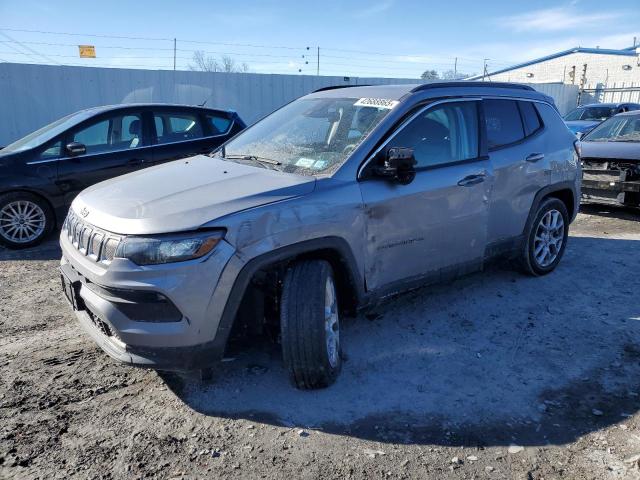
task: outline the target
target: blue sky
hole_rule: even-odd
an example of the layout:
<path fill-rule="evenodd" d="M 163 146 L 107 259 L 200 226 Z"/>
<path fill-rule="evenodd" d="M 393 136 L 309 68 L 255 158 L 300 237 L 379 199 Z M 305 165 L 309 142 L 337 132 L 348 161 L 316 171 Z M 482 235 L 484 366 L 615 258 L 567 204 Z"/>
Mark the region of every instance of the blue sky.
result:
<path fill-rule="evenodd" d="M 341 2 L 329 0 L 309 2 L 287 0 L 219 2 L 199 0 L 187 1 L 68 1 L 0 0 L 0 61 L 17 61 L 105 66 L 132 66 L 150 68 L 173 68 L 173 37 L 177 38 L 177 68 L 188 68 L 195 50 L 201 50 L 214 57 L 229 55 L 238 63 L 245 62 L 251 71 L 262 73 L 316 73 L 316 47 L 320 46 L 320 72 L 327 75 L 417 77 L 424 69 L 450 70 L 458 56 L 458 72 L 481 73 L 484 58 L 492 70 L 575 46 L 617 48 L 631 46 L 634 35 L 640 40 L 640 0 L 619 0 L 605 3 L 593 0 L 518 2 L 504 0 L 480 2 L 476 0 L 438 2 L 420 1 L 378 0 Z M 96 45 L 97 59 L 79 59 L 77 44 Z M 111 36 L 151 38 L 155 40 L 115 38 Z M 72 33 L 81 35 L 62 35 L 35 31 Z"/>

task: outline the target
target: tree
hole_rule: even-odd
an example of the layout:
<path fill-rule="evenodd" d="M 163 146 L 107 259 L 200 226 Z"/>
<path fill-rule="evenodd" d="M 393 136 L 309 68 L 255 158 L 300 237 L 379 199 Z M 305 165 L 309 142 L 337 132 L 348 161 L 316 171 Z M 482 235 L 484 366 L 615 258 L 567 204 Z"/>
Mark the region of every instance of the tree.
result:
<path fill-rule="evenodd" d="M 427 70 L 422 73 L 421 78 L 421 79 L 426 80 L 437 80 L 440 78 L 438 72 L 435 70 Z"/>
<path fill-rule="evenodd" d="M 194 65 L 190 64 L 189 69 L 193 71 L 216 72 L 220 71 L 220 66 L 215 58 L 209 56 L 205 56 L 204 51 L 195 51 L 193 55 L 193 59 Z"/>
<path fill-rule="evenodd" d="M 442 79 L 449 80 L 459 80 L 467 78 L 476 75 L 474 74 L 468 74 L 460 72 L 456 72 L 456 71 L 449 69 L 451 70 L 444 71 L 441 75 Z"/>
<path fill-rule="evenodd" d="M 189 69 L 193 71 L 215 72 L 238 73 L 245 73 L 249 71 L 249 66 L 245 63 L 238 65 L 232 57 L 228 56 L 222 56 L 219 62 L 215 57 L 205 55 L 205 52 L 201 51 L 195 51 L 193 55 L 193 62 L 195 63 L 189 65 Z"/>

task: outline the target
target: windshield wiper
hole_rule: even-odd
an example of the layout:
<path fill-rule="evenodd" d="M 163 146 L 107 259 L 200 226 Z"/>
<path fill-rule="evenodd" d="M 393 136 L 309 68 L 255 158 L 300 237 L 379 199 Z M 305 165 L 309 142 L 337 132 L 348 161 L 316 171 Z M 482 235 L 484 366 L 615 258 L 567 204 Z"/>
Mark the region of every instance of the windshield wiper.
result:
<path fill-rule="evenodd" d="M 230 154 L 232 155 L 227 155 L 223 158 L 232 159 L 241 159 L 247 160 L 258 161 L 264 163 L 275 165 L 282 165 L 282 162 L 281 162 L 263 157 L 261 157 L 254 155 L 242 155 Z"/>
<path fill-rule="evenodd" d="M 252 162 L 257 163 L 266 168 L 265 164 L 266 165 L 275 166 L 279 166 L 283 164 L 281 162 L 267 158 L 254 155 L 229 154 L 222 157 L 225 159 L 230 160 L 238 160 L 242 161 L 243 160 Z"/>

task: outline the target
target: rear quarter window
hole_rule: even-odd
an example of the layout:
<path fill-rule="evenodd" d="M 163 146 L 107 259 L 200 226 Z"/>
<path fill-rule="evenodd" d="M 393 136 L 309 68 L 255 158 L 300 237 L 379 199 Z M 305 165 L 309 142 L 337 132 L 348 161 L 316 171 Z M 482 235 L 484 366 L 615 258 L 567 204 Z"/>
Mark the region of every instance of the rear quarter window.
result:
<path fill-rule="evenodd" d="M 542 128 L 542 124 L 538 113 L 535 105 L 533 102 L 525 101 L 519 101 L 518 103 L 522 117 L 522 120 L 524 125 L 525 135 L 528 136 L 532 135 Z"/>
<path fill-rule="evenodd" d="M 231 126 L 232 120 L 228 118 L 219 115 L 215 115 L 207 114 L 205 117 L 206 121 L 209 125 L 213 134 L 213 135 L 217 135 L 226 133 Z"/>
<path fill-rule="evenodd" d="M 494 149 L 514 143 L 524 139 L 525 135 L 522 121 L 517 103 L 513 100 L 503 100 L 485 99 L 483 103 L 487 133 L 487 140 L 489 149 Z"/>

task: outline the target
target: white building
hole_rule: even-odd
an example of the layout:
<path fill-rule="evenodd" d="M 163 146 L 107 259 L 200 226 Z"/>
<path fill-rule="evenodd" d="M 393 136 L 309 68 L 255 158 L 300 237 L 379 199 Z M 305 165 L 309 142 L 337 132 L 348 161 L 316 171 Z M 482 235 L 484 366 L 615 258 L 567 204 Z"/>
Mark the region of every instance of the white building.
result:
<path fill-rule="evenodd" d="M 594 48 L 574 48 L 553 54 L 486 74 L 473 77 L 468 80 L 479 80 L 504 81 L 528 83 L 545 83 L 558 82 L 568 84 L 573 84 L 585 89 L 608 88 L 619 88 L 640 87 L 640 45 L 619 50 Z"/>

